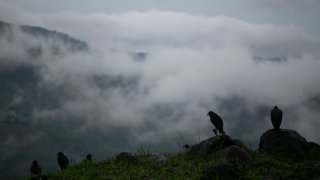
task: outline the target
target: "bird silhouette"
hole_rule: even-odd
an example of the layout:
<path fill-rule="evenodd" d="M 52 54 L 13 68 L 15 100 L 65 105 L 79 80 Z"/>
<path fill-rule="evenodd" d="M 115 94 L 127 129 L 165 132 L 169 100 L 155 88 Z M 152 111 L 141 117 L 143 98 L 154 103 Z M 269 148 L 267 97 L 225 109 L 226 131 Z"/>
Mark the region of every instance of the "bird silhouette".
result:
<path fill-rule="evenodd" d="M 34 160 L 30 169 L 30 172 L 34 175 L 40 176 L 41 174 L 41 168 L 39 164 L 38 165 L 38 161 Z"/>
<path fill-rule="evenodd" d="M 215 126 L 216 129 L 213 129 L 213 130 L 216 136 L 217 134 L 218 136 L 217 129 L 220 134 L 225 134 L 225 132 L 223 130 L 223 121 L 221 117 L 217 114 L 212 111 L 209 111 L 207 115 L 208 117 L 209 115 L 211 123 Z"/>
<path fill-rule="evenodd" d="M 275 107 L 271 110 L 271 121 L 275 130 L 280 130 L 280 126 L 282 121 L 282 113 L 281 108 L 280 110 L 277 106 L 273 106 Z"/>
<path fill-rule="evenodd" d="M 58 156 L 57 160 L 59 165 L 61 169 L 62 170 L 67 168 L 69 164 L 69 160 L 68 160 L 67 156 L 66 156 L 61 152 L 60 152 L 57 154 Z"/>
<path fill-rule="evenodd" d="M 92 155 L 90 154 L 89 153 L 86 157 L 86 161 L 92 161 Z"/>

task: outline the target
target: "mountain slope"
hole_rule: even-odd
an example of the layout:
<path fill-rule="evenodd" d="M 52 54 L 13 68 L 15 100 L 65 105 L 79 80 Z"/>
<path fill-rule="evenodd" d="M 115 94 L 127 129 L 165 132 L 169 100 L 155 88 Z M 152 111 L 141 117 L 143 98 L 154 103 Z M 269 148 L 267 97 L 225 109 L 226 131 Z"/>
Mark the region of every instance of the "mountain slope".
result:
<path fill-rule="evenodd" d="M 86 42 L 76 39 L 71 37 L 66 34 L 58 32 L 54 30 L 50 30 L 40 27 L 31 26 L 21 25 L 17 27 L 8 23 L 1 21 L 0 22 L 0 38 L 4 38 L 5 34 L 10 34 L 12 39 L 16 37 L 12 37 L 14 29 L 15 28 L 17 28 L 21 30 L 21 32 L 30 35 L 34 37 L 41 38 L 44 40 L 50 41 L 55 41 L 61 43 L 73 51 L 81 51 L 88 50 L 89 48 Z"/>
<path fill-rule="evenodd" d="M 17 26 L 4 22 L 0 22 L 0 130 L 0 179 L 10 179 L 14 176 L 19 176 L 26 173 L 26 169 L 29 169 L 29 161 L 36 157 L 41 160 L 46 158 L 50 152 L 42 152 L 42 149 L 50 149 L 50 145 L 55 143 L 46 138 L 50 136 L 55 136 L 53 130 L 43 122 L 35 122 L 34 116 L 39 109 L 48 111 L 56 108 L 61 104 L 61 99 L 66 98 L 66 87 L 56 86 L 49 83 L 44 83 L 44 78 L 48 77 L 47 72 L 47 64 L 54 62 L 58 62 L 69 56 L 77 54 L 86 53 L 89 49 L 88 45 L 84 42 L 71 37 L 65 34 L 39 27 L 25 26 Z M 48 167 L 55 167 L 49 164 Z"/>

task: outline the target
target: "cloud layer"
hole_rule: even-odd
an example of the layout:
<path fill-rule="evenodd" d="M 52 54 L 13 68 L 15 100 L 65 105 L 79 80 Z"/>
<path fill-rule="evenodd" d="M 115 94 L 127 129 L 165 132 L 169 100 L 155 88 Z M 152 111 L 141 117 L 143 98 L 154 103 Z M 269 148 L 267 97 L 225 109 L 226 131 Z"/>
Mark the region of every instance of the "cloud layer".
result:
<path fill-rule="evenodd" d="M 6 117 L 10 113 L 17 117 L 14 122 L 1 121 L 1 129 L 6 129 L 1 140 L 1 154 L 5 154 L 2 162 L 32 162 L 33 158 L 41 159 L 47 167 L 55 167 L 55 153 L 61 150 L 78 160 L 87 153 L 91 153 L 102 159 L 106 156 L 122 151 L 136 151 L 141 146 L 161 151 L 179 151 L 178 144 L 193 143 L 212 135 L 212 127 L 206 115 L 209 110 L 215 111 L 224 118 L 226 132 L 233 137 L 242 139 L 254 147 L 258 143 L 259 135 L 271 127 L 269 116 L 270 110 L 275 104 L 284 110 L 283 128 L 295 128 L 309 140 L 319 142 L 319 125 L 320 59 L 320 39 L 307 34 L 298 27 L 291 24 L 279 26 L 268 24 L 256 24 L 225 16 L 196 16 L 185 13 L 179 13 L 167 11 L 152 10 L 145 12 L 131 12 L 119 14 L 88 14 L 59 13 L 37 16 L 31 13 L 26 14 L 25 24 L 34 24 L 67 33 L 72 36 L 87 42 L 91 48 L 89 52 L 68 53 L 66 47 L 62 56 L 51 55 L 50 43 L 39 38 L 26 35 L 14 29 L 14 40 L 0 38 L 0 64 L 3 69 L 25 63 L 36 68 L 35 76 L 39 79 L 32 85 L 34 91 L 27 88 L 20 88 L 6 105 L 6 110 L 1 110 L 2 117 Z M 35 98 L 32 93 L 40 94 L 26 112 L 28 118 L 24 117 L 20 110 L 11 109 L 26 101 L 26 97 Z M 43 51 L 41 57 L 31 58 L 25 51 L 30 47 L 42 47 Z M 142 61 L 135 61 L 132 55 L 136 53 L 146 54 Z M 19 11 L 9 19 L 15 22 L 21 22 Z M 25 157 L 19 159 L 21 152 L 27 152 Z M 280 61 L 269 61 L 276 58 L 284 59 Z M 260 61 L 255 61 L 252 57 L 260 57 Z M 24 168 L 29 165 L 22 163 Z"/>

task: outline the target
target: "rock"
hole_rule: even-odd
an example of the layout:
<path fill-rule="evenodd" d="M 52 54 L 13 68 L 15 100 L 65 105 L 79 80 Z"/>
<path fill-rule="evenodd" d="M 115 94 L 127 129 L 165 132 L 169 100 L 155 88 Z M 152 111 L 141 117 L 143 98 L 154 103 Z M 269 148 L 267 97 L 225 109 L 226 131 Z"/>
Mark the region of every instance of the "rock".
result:
<path fill-rule="evenodd" d="M 305 138 L 301 136 L 298 132 L 294 130 L 286 129 L 274 130 L 272 129 L 267 131 L 261 136 L 259 144 L 259 149 L 269 153 L 294 152 L 292 153 L 298 152 L 302 152 L 306 150 L 307 144 L 307 142 Z"/>
<path fill-rule="evenodd" d="M 163 165 L 167 163 L 168 161 L 168 160 L 164 155 L 156 153 L 152 153 L 149 157 L 148 160 L 154 164 L 155 165 Z"/>
<path fill-rule="evenodd" d="M 233 139 L 234 143 L 235 141 L 236 146 L 237 146 L 246 150 L 249 151 L 247 147 L 241 140 L 237 139 Z"/>
<path fill-rule="evenodd" d="M 121 152 L 116 158 L 117 160 L 126 161 L 130 163 L 137 162 L 139 161 L 139 157 L 135 155 L 130 154 L 132 153 L 125 152 Z"/>
<path fill-rule="evenodd" d="M 190 145 L 188 144 L 186 144 L 182 147 L 187 150 L 190 148 Z"/>
<path fill-rule="evenodd" d="M 217 152 L 218 157 L 223 158 L 225 158 L 229 160 L 236 161 L 241 160 L 239 161 L 248 160 L 250 157 L 250 155 L 246 150 L 235 145 L 233 145 L 228 147 L 227 147 Z"/>
<path fill-rule="evenodd" d="M 197 144 L 191 146 L 189 152 L 193 154 L 207 154 L 215 152 L 229 146 L 237 144 L 227 135 L 219 135 L 205 140 Z"/>
<path fill-rule="evenodd" d="M 309 150 L 316 151 L 320 153 L 320 145 L 314 142 L 308 142 L 307 145 L 307 149 Z"/>
<path fill-rule="evenodd" d="M 209 180 L 216 179 L 231 180 L 235 180 L 239 179 L 236 169 L 233 165 L 229 164 L 219 164 L 221 165 L 216 165 L 209 168 L 204 171 L 203 172 L 201 177 L 200 180 Z"/>

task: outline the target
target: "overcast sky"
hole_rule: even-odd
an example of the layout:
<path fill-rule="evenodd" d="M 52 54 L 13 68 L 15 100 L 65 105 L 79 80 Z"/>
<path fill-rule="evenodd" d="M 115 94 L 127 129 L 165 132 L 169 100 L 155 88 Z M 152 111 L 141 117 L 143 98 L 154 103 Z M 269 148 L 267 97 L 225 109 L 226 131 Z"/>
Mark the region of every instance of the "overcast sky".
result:
<path fill-rule="evenodd" d="M 154 151 L 178 151 L 178 143 L 195 143 L 212 135 L 212 127 L 206 114 L 210 109 L 216 112 L 224 118 L 226 132 L 234 138 L 243 139 L 249 146 L 256 147 L 261 134 L 270 128 L 270 109 L 277 104 L 284 112 L 283 128 L 295 129 L 309 140 L 319 142 L 320 114 L 320 27 L 319 18 L 320 0 L 195 0 L 93 0 L 89 1 L 71 0 L 0 0 L 0 20 L 15 24 L 39 26 L 64 33 L 88 43 L 91 51 L 68 54 L 56 57 L 49 53 L 51 43 L 42 39 L 14 32 L 16 37 L 13 42 L 3 37 L 0 42 L 0 64 L 3 70 L 9 64 L 30 64 L 39 70 L 40 81 L 36 86 L 40 92 L 49 91 L 58 102 L 54 108 L 30 107 L 31 119 L 16 121 L 14 126 L 2 122 L 1 127 L 6 130 L 1 140 L 1 154 L 7 155 L 0 160 L 23 164 L 24 170 L 34 158 L 39 158 L 47 167 L 51 167 L 56 151 L 63 151 L 79 160 L 89 151 L 101 159 L 120 151 L 135 151 L 142 145 L 150 148 Z M 24 101 L 23 89 L 16 93 L 15 98 L 0 113 L 0 117 L 4 117 L 8 114 L 7 109 Z M 39 59 L 26 58 L 26 47 L 42 47 L 44 53 Z M 28 152 L 24 163 L 20 158 L 22 152 Z M 135 58 L 138 53 L 144 54 L 144 58 Z M 37 149 L 32 148 L 34 144 L 38 145 Z"/>
<path fill-rule="evenodd" d="M 2 0 L 22 9 L 32 13 L 59 13 L 63 12 L 84 13 L 105 13 L 109 14 L 116 13 L 122 13 L 130 11 L 147 11 L 151 9 L 156 9 L 166 11 L 183 12 L 195 15 L 211 16 L 224 15 L 251 22 L 262 23 L 268 23 L 280 25 L 283 24 L 293 24 L 305 30 L 306 32 L 319 35 L 320 30 L 320 26 L 318 22 L 320 2 L 316 0 L 234 0 L 196 0 L 198 1 L 190 0 L 135 0 L 131 1 L 125 0 L 93 0 L 89 1 L 75 0 L 58 0 L 54 1 L 44 0 Z"/>

